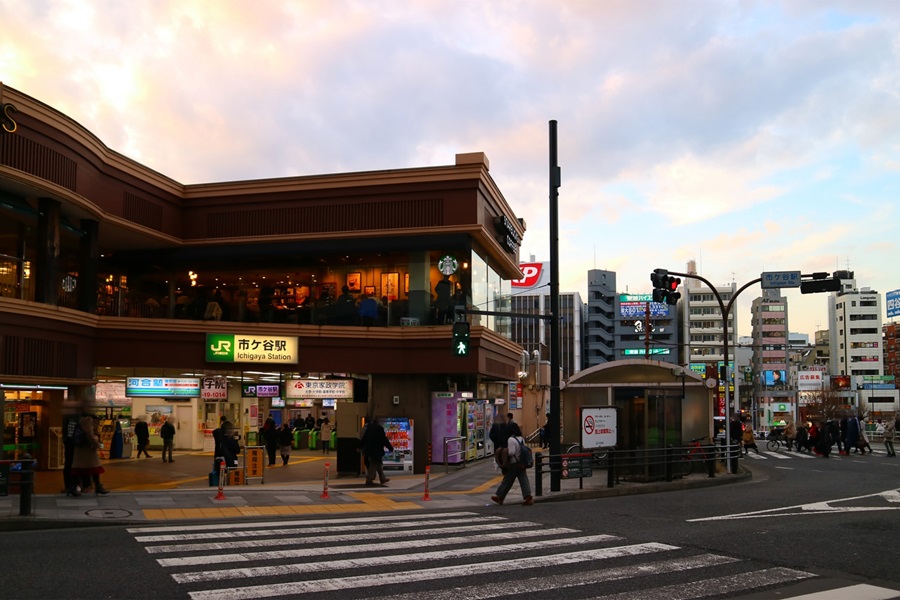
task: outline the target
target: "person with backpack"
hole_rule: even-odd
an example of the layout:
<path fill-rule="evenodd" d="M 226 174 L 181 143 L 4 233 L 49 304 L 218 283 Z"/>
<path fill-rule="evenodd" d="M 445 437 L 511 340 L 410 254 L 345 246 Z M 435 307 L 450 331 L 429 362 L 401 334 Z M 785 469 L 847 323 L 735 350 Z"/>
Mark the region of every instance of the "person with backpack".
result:
<path fill-rule="evenodd" d="M 497 490 L 496 495 L 491 496 L 491 500 L 498 504 L 502 505 L 506 496 L 512 487 L 514 481 L 518 480 L 523 498 L 522 504 L 528 506 L 533 505 L 533 499 L 527 469 L 529 464 L 533 461 L 531 449 L 527 447 L 520 428 L 518 424 L 510 421 L 507 425 L 509 436 L 505 463 L 500 467 L 504 477 Z"/>
<path fill-rule="evenodd" d="M 163 462 L 174 462 L 172 455 L 174 443 L 174 439 L 176 431 L 174 426 L 167 417 L 165 422 L 160 426 L 159 434 L 162 439 L 163 443 L 162 458 Z"/>
<path fill-rule="evenodd" d="M 98 451 L 102 446 L 97 431 L 97 425 L 93 416 L 88 415 L 82 417 L 73 433 L 72 439 L 74 447 L 74 453 L 71 472 L 74 477 L 79 477 L 93 482 L 94 489 L 96 495 L 105 495 L 109 492 L 100 484 L 100 475 L 105 472 L 99 457 Z M 82 490 L 77 487 L 73 491 L 73 496 L 80 496 Z"/>
<path fill-rule="evenodd" d="M 365 479 L 365 486 L 375 486 L 374 480 L 377 475 L 380 483 L 383 487 L 390 479 L 385 476 L 383 469 L 383 459 L 386 448 L 390 452 L 394 451 L 393 447 L 387 437 L 384 429 L 374 416 L 368 422 L 365 427 L 365 431 L 360 441 L 360 448 L 362 453 L 367 460 L 367 469 Z"/>

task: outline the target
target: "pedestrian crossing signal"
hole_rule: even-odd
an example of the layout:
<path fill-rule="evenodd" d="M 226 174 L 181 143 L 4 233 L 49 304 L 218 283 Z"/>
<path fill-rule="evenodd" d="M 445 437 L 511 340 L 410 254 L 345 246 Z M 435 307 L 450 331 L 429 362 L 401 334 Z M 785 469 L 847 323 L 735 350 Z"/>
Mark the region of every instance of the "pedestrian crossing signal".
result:
<path fill-rule="evenodd" d="M 456 356 L 468 356 L 470 347 L 470 327 L 468 322 L 455 322 L 453 325 L 453 354 Z"/>

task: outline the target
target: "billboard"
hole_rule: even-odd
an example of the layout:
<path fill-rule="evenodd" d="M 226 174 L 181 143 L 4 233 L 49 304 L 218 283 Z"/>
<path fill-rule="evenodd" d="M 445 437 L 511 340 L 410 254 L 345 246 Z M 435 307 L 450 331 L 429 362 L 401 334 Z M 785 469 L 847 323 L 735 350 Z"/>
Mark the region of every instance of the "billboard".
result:
<path fill-rule="evenodd" d="M 823 373 L 820 371 L 798 371 L 798 387 L 807 389 L 812 388 L 821 388 L 824 383 Z"/>
<path fill-rule="evenodd" d="M 785 371 L 781 370 L 768 370 L 764 372 L 765 386 L 773 386 L 784 385 L 786 382 L 785 375 L 786 375 Z"/>
<path fill-rule="evenodd" d="M 511 282 L 511 287 L 518 290 L 529 289 L 549 285 L 549 263 L 523 263 L 519 265 L 524 275 L 521 280 L 515 280 Z"/>
<path fill-rule="evenodd" d="M 620 301 L 619 306 L 620 317 L 624 319 L 640 318 L 645 317 L 648 302 L 642 301 Z M 669 317 L 669 307 L 666 303 L 653 302 L 649 302 L 650 316 L 654 318 L 665 317 Z"/>
<path fill-rule="evenodd" d="M 900 316 L 900 290 L 894 290 L 886 293 L 886 303 L 887 317 L 890 318 Z"/>

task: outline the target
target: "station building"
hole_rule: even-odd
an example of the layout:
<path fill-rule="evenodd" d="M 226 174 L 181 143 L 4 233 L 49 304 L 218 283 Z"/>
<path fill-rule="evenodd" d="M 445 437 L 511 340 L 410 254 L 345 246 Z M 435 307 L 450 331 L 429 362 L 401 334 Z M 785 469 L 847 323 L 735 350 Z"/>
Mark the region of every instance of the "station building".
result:
<path fill-rule="evenodd" d="M 201 184 L 181 184 L 118 153 L 66 115 L 15 89 L 0 86 L 0 383 L 4 395 L 3 457 L 32 452 L 42 468 L 59 467 L 64 416 L 88 403 L 109 422 L 127 426 L 129 419 L 176 420 L 176 449 L 211 450 L 211 432 L 223 416 L 238 424 L 250 438 L 264 418 L 329 417 L 337 422 L 338 470 L 357 468 L 356 438 L 363 415 L 389 420 L 402 466 L 421 473 L 442 439 L 433 439 L 433 397 L 455 395 L 471 400 L 505 398 L 517 374 L 522 348 L 509 339 L 509 319 L 500 315 L 469 315 L 472 348 L 466 356 L 453 356 L 451 329 L 457 306 L 508 313 L 511 281 L 520 279 L 519 245 L 525 229 L 491 176 L 487 156 L 477 153 L 457 154 L 454 165 Z M 463 409 L 458 434 L 467 435 Z"/>

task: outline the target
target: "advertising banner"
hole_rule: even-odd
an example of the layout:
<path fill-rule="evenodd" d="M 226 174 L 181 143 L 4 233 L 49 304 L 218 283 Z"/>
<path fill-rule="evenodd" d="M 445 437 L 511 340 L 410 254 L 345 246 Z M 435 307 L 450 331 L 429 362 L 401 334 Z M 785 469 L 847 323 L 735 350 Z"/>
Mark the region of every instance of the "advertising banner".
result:
<path fill-rule="evenodd" d="M 894 290 L 886 293 L 886 316 L 889 318 L 900 316 L 900 290 Z"/>
<path fill-rule="evenodd" d="M 227 399 L 227 380 L 223 377 L 206 377 L 201 380 L 200 398 L 207 401 L 222 401 Z"/>
<path fill-rule="evenodd" d="M 351 379 L 337 380 L 296 379 L 285 381 L 285 398 L 353 398 L 353 383 Z"/>
<path fill-rule="evenodd" d="M 132 406 L 132 401 L 127 396 L 125 384 L 120 382 L 102 382 L 95 385 L 95 399 L 94 404 L 97 406 Z"/>
<path fill-rule="evenodd" d="M 211 362 L 285 364 L 295 364 L 299 361 L 298 350 L 298 337 L 264 336 L 212 333 L 206 335 L 206 361 Z"/>
<path fill-rule="evenodd" d="M 647 302 L 620 302 L 619 306 L 620 317 L 628 319 L 640 318 L 646 316 Z M 651 318 L 669 317 L 669 307 L 666 303 L 653 302 L 649 302 Z"/>
<path fill-rule="evenodd" d="M 800 389 L 820 388 L 824 385 L 823 373 L 819 371 L 798 371 L 798 385 Z"/>
<path fill-rule="evenodd" d="M 194 378 L 171 378 L 149 377 L 128 377 L 126 381 L 126 396 L 131 397 L 200 397 L 200 379 Z"/>

